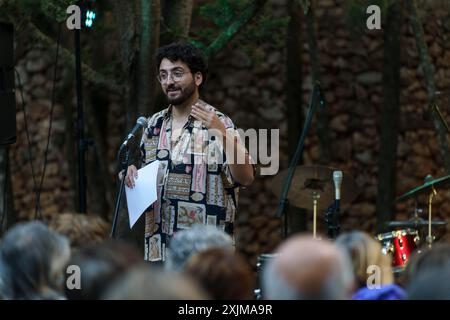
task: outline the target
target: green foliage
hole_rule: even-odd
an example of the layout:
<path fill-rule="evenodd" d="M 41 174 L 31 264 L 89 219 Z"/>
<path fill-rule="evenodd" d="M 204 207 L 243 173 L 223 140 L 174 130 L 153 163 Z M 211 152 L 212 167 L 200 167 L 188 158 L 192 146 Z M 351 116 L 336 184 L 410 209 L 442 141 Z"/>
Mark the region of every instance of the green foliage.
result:
<path fill-rule="evenodd" d="M 64 21 L 67 17 L 66 9 L 70 5 L 76 3 L 76 0 L 39 0 L 41 1 L 33 0 L 5 0 L 6 4 L 10 6 L 14 6 L 19 9 L 22 14 L 26 16 L 37 16 L 42 15 L 46 16 L 49 20 L 54 21 L 60 22 Z"/>
<path fill-rule="evenodd" d="M 220 28 L 224 29 L 228 27 L 232 23 L 233 23 L 237 15 L 245 9 L 251 2 L 251 0 L 216 0 L 214 3 L 206 4 L 200 7 L 199 11 L 201 16 L 211 21 Z"/>
<path fill-rule="evenodd" d="M 45 1 L 40 1 L 41 5 L 41 9 L 44 14 L 51 17 L 54 17 L 55 20 L 59 22 L 63 22 L 67 17 L 67 15 L 66 11 L 67 7 L 76 2 L 77 1 L 71 0 L 43 0 Z"/>
<path fill-rule="evenodd" d="M 246 31 L 239 38 L 235 45 L 252 56 L 257 64 L 261 62 L 264 58 L 261 48 L 268 45 L 268 49 L 280 49 L 284 47 L 286 43 L 286 32 L 290 17 L 273 18 L 266 12 L 260 15 L 256 23 L 248 26 Z"/>
<path fill-rule="evenodd" d="M 274 17 L 270 11 L 270 7 L 266 6 L 252 23 L 247 25 L 229 45 L 241 49 L 251 56 L 256 63 L 262 59 L 263 52 L 260 46 L 264 45 L 264 49 L 271 48 L 282 48 L 285 44 L 285 34 L 289 21 L 289 17 Z M 194 12 L 194 16 L 199 15 L 209 26 L 201 29 L 191 35 L 190 41 L 199 47 L 204 49 L 215 40 L 217 36 L 223 32 L 233 32 L 230 26 L 241 18 L 242 13 L 255 1 L 249 0 L 217 0 L 214 2 L 201 6 Z"/>
<path fill-rule="evenodd" d="M 383 19 L 387 10 L 390 0 L 346 0 L 345 5 L 347 16 L 346 21 L 349 28 L 352 32 L 357 33 L 362 33 L 367 30 L 366 23 L 367 19 L 369 16 L 366 12 L 368 6 L 373 5 L 378 5 L 381 10 L 381 18 Z M 399 1 L 395 0 L 393 1 Z"/>
<path fill-rule="evenodd" d="M 305 15 L 306 15 L 311 5 L 311 1 L 309 0 L 296 0 L 295 2 L 303 8 L 303 11 Z"/>

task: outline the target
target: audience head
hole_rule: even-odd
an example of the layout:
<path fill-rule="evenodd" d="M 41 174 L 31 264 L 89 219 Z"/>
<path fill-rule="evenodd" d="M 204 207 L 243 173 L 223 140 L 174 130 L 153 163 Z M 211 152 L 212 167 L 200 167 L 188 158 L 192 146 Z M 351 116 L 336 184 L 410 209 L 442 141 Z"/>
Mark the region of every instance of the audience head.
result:
<path fill-rule="evenodd" d="M 450 263 L 448 262 L 442 265 L 429 266 L 421 270 L 411 278 L 406 288 L 407 294 L 407 298 L 411 300 L 450 300 Z"/>
<path fill-rule="evenodd" d="M 102 298 L 105 300 L 199 300 L 206 299 L 209 297 L 199 287 L 196 283 L 181 274 L 164 271 L 163 269 L 149 265 L 142 265 L 129 270 L 125 275 L 115 281 L 105 292 Z"/>
<path fill-rule="evenodd" d="M 141 255 L 137 252 L 135 248 L 125 243 L 118 241 L 108 241 L 103 243 L 85 247 L 76 252 L 70 260 L 70 265 L 78 266 L 81 274 L 80 290 L 71 290 L 66 287 L 66 295 L 68 299 L 75 300 L 92 300 L 99 299 L 107 287 L 111 285 L 113 281 L 133 266 L 144 262 Z"/>
<path fill-rule="evenodd" d="M 381 244 L 369 235 L 363 232 L 357 231 L 341 234 L 336 240 L 336 245 L 344 249 L 350 258 L 353 265 L 353 270 L 355 277 L 356 284 L 359 288 L 366 287 L 368 278 L 372 273 L 371 268 L 374 266 L 379 267 L 380 272 L 380 284 L 382 285 L 394 283 L 390 256 L 383 254 L 382 251 Z"/>
<path fill-rule="evenodd" d="M 418 250 L 412 254 L 404 272 L 402 276 L 402 285 L 407 286 L 411 279 L 424 270 L 430 268 L 441 267 L 450 263 L 450 244 L 438 243 L 433 245 L 432 249 L 425 248 Z"/>
<path fill-rule="evenodd" d="M 69 242 L 66 237 L 62 236 L 51 230 L 41 222 L 33 221 L 34 222 L 21 223 L 17 224 L 6 233 L 3 239 L 0 251 L 0 262 L 3 273 L 3 284 L 6 294 L 6 299 L 60 299 L 64 298 L 62 294 L 64 283 L 65 268 L 70 257 L 70 247 Z"/>
<path fill-rule="evenodd" d="M 197 224 L 188 229 L 182 230 L 176 233 L 171 240 L 170 243 L 167 254 L 167 259 L 165 266 L 168 270 L 181 271 L 184 267 L 187 261 L 193 254 L 209 248 L 216 247 L 232 248 L 232 240 L 230 236 L 223 231 L 214 226 Z"/>
<path fill-rule="evenodd" d="M 109 238 L 110 225 L 99 216 L 95 215 L 72 213 L 63 213 L 54 216 L 49 223 L 49 228 L 69 238 L 71 247 L 73 251 L 84 246 L 101 243 Z"/>
<path fill-rule="evenodd" d="M 353 277 L 350 263 L 346 254 L 330 242 L 326 240 L 316 240 L 309 236 L 299 235 L 291 238 L 284 242 L 277 251 L 278 255 L 273 259 L 269 261 L 263 270 L 263 297 L 266 299 L 282 299 L 293 300 L 308 299 L 327 300 L 346 299 L 350 297 L 351 290 L 353 289 Z"/>
<path fill-rule="evenodd" d="M 249 299 L 253 298 L 253 290 L 254 284 L 252 271 L 250 267 L 240 255 L 227 248 L 210 248 L 195 254 L 189 259 L 185 267 L 185 273 L 193 279 L 210 295 L 212 299 L 219 300 L 242 299 Z"/>

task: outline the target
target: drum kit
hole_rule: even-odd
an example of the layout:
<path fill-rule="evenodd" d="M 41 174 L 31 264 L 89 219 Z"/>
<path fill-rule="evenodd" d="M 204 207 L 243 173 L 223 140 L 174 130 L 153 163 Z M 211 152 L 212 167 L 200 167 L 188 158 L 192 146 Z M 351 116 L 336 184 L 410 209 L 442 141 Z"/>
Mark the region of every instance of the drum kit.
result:
<path fill-rule="evenodd" d="M 394 272 L 403 271 L 412 252 L 419 251 L 424 244 L 430 248 L 435 240 L 432 230 L 437 227 L 446 225 L 447 221 L 432 220 L 432 206 L 433 200 L 437 193 L 436 189 L 450 182 L 450 175 L 437 179 L 427 176 L 423 184 L 409 191 L 394 200 L 399 202 L 414 198 L 417 199 L 413 216 L 410 220 L 400 221 L 389 221 L 384 225 L 393 231 L 380 234 L 376 237 L 382 245 L 382 254 L 391 255 Z M 333 174 L 337 169 L 329 167 L 313 166 L 297 166 L 287 198 L 289 203 L 293 206 L 313 211 L 313 233 L 316 238 L 317 216 L 317 211 L 324 211 L 335 199 L 335 187 L 333 181 Z M 343 171 L 342 178 L 340 204 L 350 204 L 358 194 L 356 184 L 351 176 Z M 275 176 L 270 185 L 271 190 L 276 196 L 280 196 L 284 180 L 287 174 L 286 170 Z M 418 207 L 417 196 L 428 195 L 428 219 L 422 219 L 419 215 L 423 212 Z M 425 236 L 425 244 L 421 239 Z"/>

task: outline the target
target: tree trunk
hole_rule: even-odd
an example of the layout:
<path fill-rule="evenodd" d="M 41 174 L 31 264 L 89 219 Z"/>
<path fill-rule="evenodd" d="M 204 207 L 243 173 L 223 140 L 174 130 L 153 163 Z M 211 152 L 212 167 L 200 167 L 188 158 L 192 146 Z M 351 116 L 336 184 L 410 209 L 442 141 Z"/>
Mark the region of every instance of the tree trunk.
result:
<path fill-rule="evenodd" d="M 378 163 L 378 184 L 377 207 L 377 233 L 384 232 L 384 226 L 385 222 L 393 218 L 394 208 L 394 201 L 396 193 L 396 175 L 398 130 L 400 85 L 400 36 L 403 17 L 401 3 L 395 0 L 391 0 L 388 8 L 384 36 L 383 88 L 383 101 L 380 120 L 380 147 Z"/>
<path fill-rule="evenodd" d="M 156 87 L 157 83 L 156 78 L 156 67 L 153 58 L 154 53 L 159 45 L 160 29 L 160 17 L 161 13 L 160 0 L 141 0 L 140 17 L 140 44 L 137 65 L 136 81 L 137 87 L 137 95 L 138 115 L 149 115 L 153 112 L 156 98 Z"/>
<path fill-rule="evenodd" d="M 194 0 L 165 0 L 164 3 L 163 14 L 164 18 L 162 38 L 161 41 L 164 45 L 168 44 L 172 42 L 181 40 L 186 41 L 188 38 L 189 33 L 191 24 L 193 6 Z"/>
<path fill-rule="evenodd" d="M 302 15 L 301 9 L 296 2 L 296 0 L 289 0 L 288 7 L 288 11 L 290 15 L 290 19 L 288 27 L 287 38 L 286 88 L 286 99 L 288 122 L 288 150 L 290 160 L 293 156 L 297 146 L 304 120 L 302 105 L 302 64 L 301 60 L 302 54 L 302 23 L 301 19 Z M 288 221 L 288 233 L 291 234 L 300 231 L 305 231 L 307 222 L 306 217 L 305 210 L 291 206 L 289 206 L 287 215 Z M 302 163 L 302 158 L 300 158 L 298 166 Z"/>
<path fill-rule="evenodd" d="M 317 113 L 317 133 L 319 140 L 319 145 L 320 155 L 317 163 L 328 166 L 331 159 L 331 142 L 329 127 L 329 110 L 322 110 L 322 108 L 318 108 Z M 315 20 L 313 7 L 310 4 L 306 17 L 307 42 L 308 42 L 311 70 L 312 88 L 317 81 L 320 81 L 320 67 L 317 46 L 317 41 L 315 29 Z"/>
<path fill-rule="evenodd" d="M 123 82 L 125 83 L 124 104 L 124 109 L 126 122 L 125 124 L 126 130 L 131 129 L 135 122 L 137 117 L 137 103 L 136 92 L 137 88 L 134 83 L 136 70 L 136 64 L 139 46 L 137 26 L 138 9 L 137 0 L 132 1 L 112 1 L 113 14 L 116 22 L 119 35 L 120 45 L 120 58 L 122 70 L 124 75 Z"/>
<path fill-rule="evenodd" d="M 436 87 L 434 79 L 434 72 L 424 35 L 423 27 L 418 14 L 417 4 L 415 0 L 408 0 L 406 1 L 410 14 L 410 22 L 412 26 L 416 40 L 416 44 L 420 59 L 426 84 L 428 96 L 428 104 L 432 106 L 435 102 L 436 94 Z M 447 140 L 445 126 L 441 121 L 437 113 L 427 110 L 427 112 L 431 112 L 431 118 L 436 131 L 438 141 L 442 154 L 446 174 L 450 174 L 450 151 Z"/>
<path fill-rule="evenodd" d="M 72 198 L 69 202 L 69 207 L 65 210 L 72 212 L 76 212 L 76 208 L 78 207 L 79 192 L 78 187 L 78 164 L 76 160 L 75 162 L 76 156 L 75 120 L 74 109 L 71 99 L 65 99 L 59 95 L 58 100 L 63 104 L 65 123 L 65 143 L 66 159 L 68 159 L 68 173 Z M 60 90 L 61 93 L 71 97 L 73 96 L 73 80 L 75 77 L 73 72 L 67 72 Z"/>
<path fill-rule="evenodd" d="M 108 170 L 107 148 L 105 138 L 102 132 L 102 128 L 100 118 L 101 114 L 105 112 L 98 106 L 102 103 L 93 103 L 94 100 L 92 96 L 87 95 L 86 103 L 87 127 L 88 136 L 93 138 L 94 144 L 89 149 L 87 166 L 90 179 L 88 186 L 88 196 L 90 212 L 100 215 L 103 218 L 108 219 L 108 212 L 112 212 L 114 209 L 113 201 L 114 197 L 113 182 Z"/>

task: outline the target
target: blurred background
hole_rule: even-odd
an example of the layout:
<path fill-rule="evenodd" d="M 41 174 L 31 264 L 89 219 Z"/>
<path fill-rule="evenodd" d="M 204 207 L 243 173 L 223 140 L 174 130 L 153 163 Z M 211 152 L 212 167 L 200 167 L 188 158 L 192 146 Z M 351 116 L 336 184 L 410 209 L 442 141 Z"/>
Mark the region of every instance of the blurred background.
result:
<path fill-rule="evenodd" d="M 0 213 L 2 233 L 19 221 L 37 219 L 45 221 L 59 230 L 77 224 L 80 235 L 89 226 L 99 238 L 108 238 L 117 188 L 118 163 L 116 156 L 119 146 L 140 115 L 148 116 L 165 107 L 166 103 L 155 77 L 155 68 L 152 58 L 155 48 L 179 40 L 190 41 L 204 49 L 209 59 L 210 73 L 202 95 L 204 100 L 230 116 L 239 129 L 280 129 L 280 170 L 286 169 L 300 137 L 314 82 L 320 81 L 327 105 L 315 114 L 299 165 L 319 165 L 341 169 L 352 178 L 356 186 L 354 200 L 341 208 L 341 231 L 362 230 L 374 235 L 387 231 L 385 221 L 410 219 L 417 207 L 424 209 L 421 218 L 427 218 L 428 189 L 412 199 L 396 202 L 395 198 L 422 185 L 429 174 L 435 179 L 450 175 L 450 149 L 445 123 L 449 121 L 450 69 L 450 5 L 447 1 L 395 0 L 187 0 L 81 1 L 95 14 L 87 24 L 84 16 L 80 32 L 84 125 L 84 136 L 87 198 L 85 211 L 80 203 L 78 146 L 80 129 L 77 108 L 75 31 L 67 29 L 67 7 L 77 1 L 65 0 L 0 0 L 0 20 L 14 25 L 14 42 L 16 143 L 0 146 Z M 282 240 L 285 220 L 275 217 L 279 198 L 272 192 L 274 176 L 257 176 L 253 185 L 241 191 L 240 204 L 235 230 L 236 245 L 251 266 L 255 267 L 258 254 L 271 252 Z M 130 231 L 125 202 L 122 201 L 117 237 L 143 248 L 143 216 Z M 290 206 L 287 212 L 288 233 L 312 231 L 312 211 Z M 447 184 L 441 183 L 433 202 L 433 219 L 447 220 L 450 214 L 450 195 Z M 370 15 L 365 11 L 369 5 L 378 5 L 381 10 L 381 29 L 368 30 L 366 23 Z M 439 241 L 450 241 L 450 227 L 446 225 L 433 229 Z M 318 229 L 324 234 L 323 212 L 319 212 Z M 434 105 L 440 108 L 444 121 L 440 119 Z"/>

